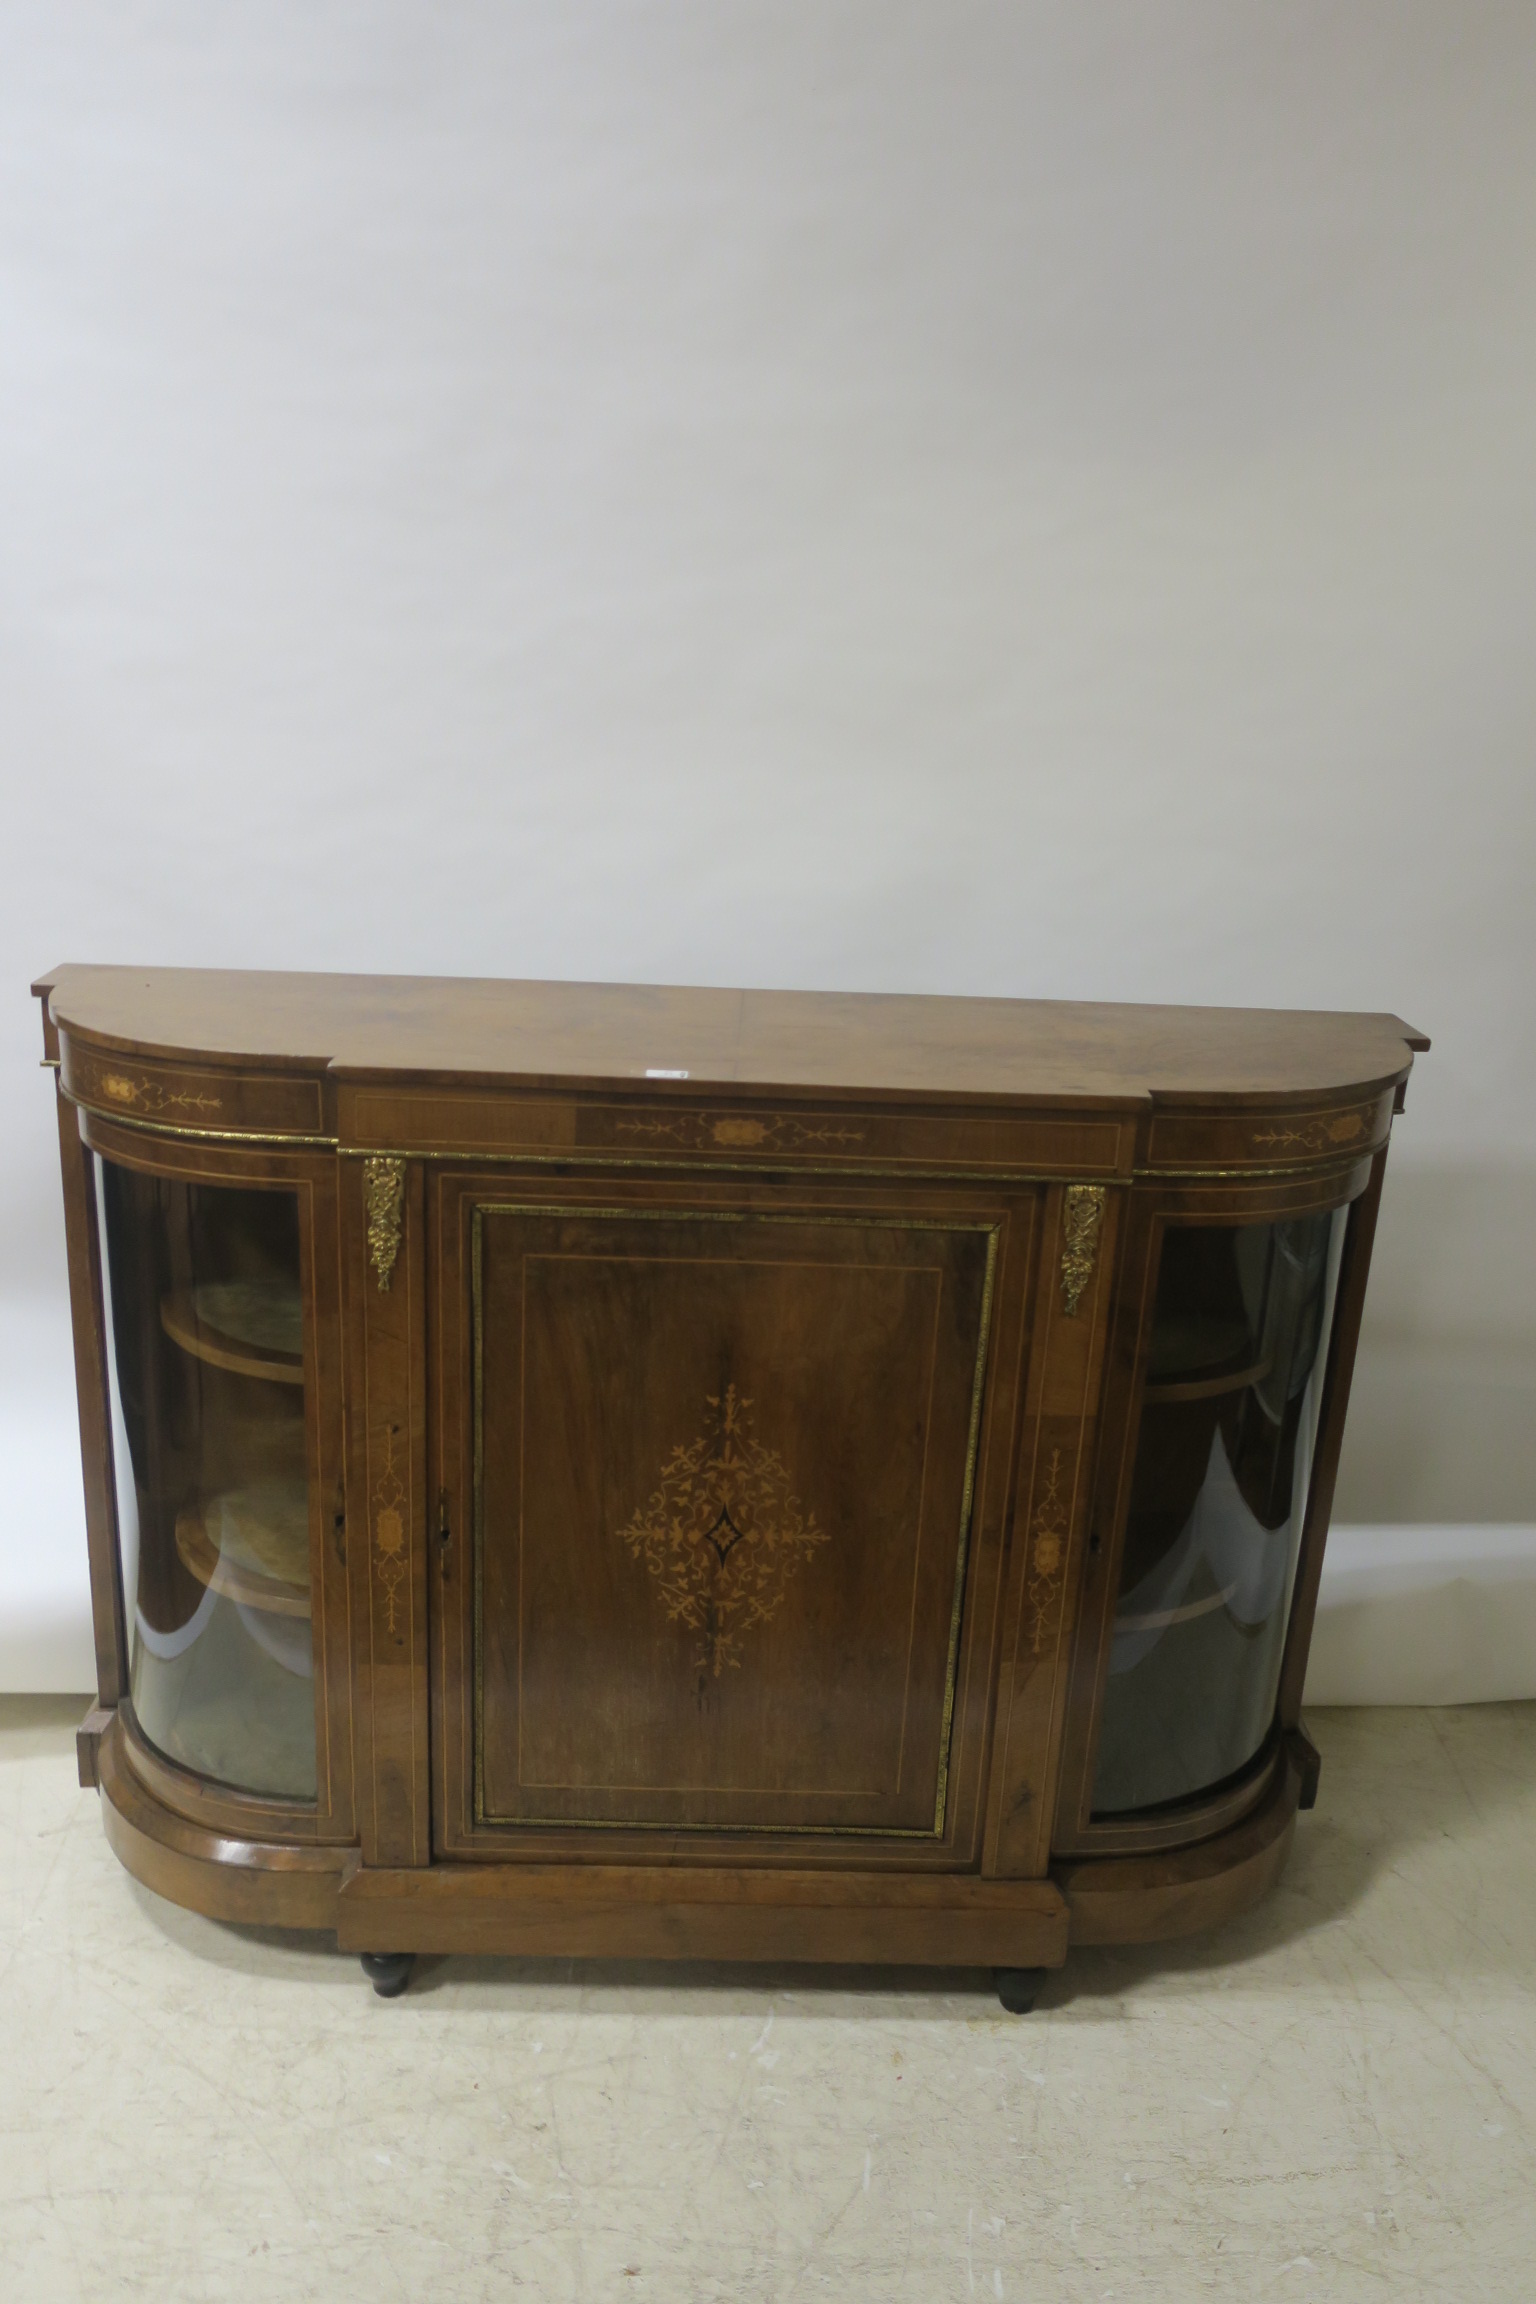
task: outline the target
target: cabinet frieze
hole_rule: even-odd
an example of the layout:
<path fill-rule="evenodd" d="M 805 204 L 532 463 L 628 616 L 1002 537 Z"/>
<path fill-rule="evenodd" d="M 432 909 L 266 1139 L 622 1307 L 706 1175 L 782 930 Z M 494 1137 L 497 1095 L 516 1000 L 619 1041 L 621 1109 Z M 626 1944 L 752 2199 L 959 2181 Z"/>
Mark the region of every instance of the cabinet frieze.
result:
<path fill-rule="evenodd" d="M 1155 1173 L 1237 1173 L 1274 1171 L 1374 1152 L 1387 1139 L 1394 1107 L 1391 1089 L 1363 1101 L 1294 1110 L 1241 1109 L 1199 1113 L 1155 1113 L 1149 1126 L 1144 1168 Z"/>
<path fill-rule="evenodd" d="M 315 1143 L 329 1140 L 325 1128 L 323 1081 L 317 1077 L 154 1061 L 80 1044 L 66 1032 L 61 1037 L 61 1083 L 73 1100 L 106 1115 L 170 1134 L 235 1140 L 273 1136 Z"/>
<path fill-rule="evenodd" d="M 1098 1177 L 1129 1173 L 1135 1134 L 1134 1114 L 1002 1115 L 802 1106 L 755 1100 L 750 1104 L 682 1104 L 669 1100 L 604 1101 L 405 1087 L 375 1088 L 342 1082 L 337 1091 L 342 1148 L 390 1149 L 441 1157 L 469 1154 L 528 1159 L 594 1158 L 609 1164 L 795 1168 L 811 1171 L 857 1172 L 862 1169 Z"/>

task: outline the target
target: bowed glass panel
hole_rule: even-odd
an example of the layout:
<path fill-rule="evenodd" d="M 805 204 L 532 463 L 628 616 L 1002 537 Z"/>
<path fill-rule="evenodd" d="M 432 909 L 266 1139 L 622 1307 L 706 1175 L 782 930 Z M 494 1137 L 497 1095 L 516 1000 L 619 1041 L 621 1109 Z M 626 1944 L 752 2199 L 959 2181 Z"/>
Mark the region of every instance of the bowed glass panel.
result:
<path fill-rule="evenodd" d="M 1262 1749 L 1273 1718 L 1316 1437 L 1345 1210 L 1277 1222 L 1236 1226 L 1171 1226 L 1165 1231 L 1097 1756 L 1093 1802 L 1095 1815 L 1120 1815 L 1197 1797 L 1241 1772 Z"/>
<path fill-rule="evenodd" d="M 169 1759 L 230 1786 L 264 1795 L 314 1802 L 317 1778 L 312 1642 L 311 1532 L 298 1202 L 293 1190 L 223 1186 L 145 1175 L 98 1157 L 114 1457 L 132 1706 L 142 1734 Z"/>

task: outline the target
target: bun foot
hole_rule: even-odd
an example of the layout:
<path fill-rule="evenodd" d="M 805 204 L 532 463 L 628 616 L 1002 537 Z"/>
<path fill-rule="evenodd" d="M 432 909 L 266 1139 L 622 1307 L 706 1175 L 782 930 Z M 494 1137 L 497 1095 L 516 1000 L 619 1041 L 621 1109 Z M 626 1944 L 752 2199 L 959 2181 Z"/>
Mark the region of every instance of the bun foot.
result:
<path fill-rule="evenodd" d="M 994 1971 L 994 1982 L 1002 2008 L 1011 2013 L 1024 2014 L 1032 2011 L 1048 1971 L 1042 1968 L 1001 1968 Z"/>
<path fill-rule="evenodd" d="M 389 1998 L 400 1996 L 407 1988 L 414 1964 L 415 1955 L 411 1953 L 365 1954 L 360 1955 L 362 1968 L 379 1996 Z"/>

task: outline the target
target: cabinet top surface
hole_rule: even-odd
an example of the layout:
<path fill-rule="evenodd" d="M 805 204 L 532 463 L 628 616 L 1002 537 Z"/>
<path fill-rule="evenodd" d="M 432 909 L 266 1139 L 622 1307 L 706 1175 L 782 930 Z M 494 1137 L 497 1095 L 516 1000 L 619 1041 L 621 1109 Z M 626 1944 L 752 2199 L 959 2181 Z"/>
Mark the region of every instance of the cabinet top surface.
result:
<path fill-rule="evenodd" d="M 37 983 L 57 1026 L 142 1056 L 198 1057 L 299 1069 L 428 1074 L 523 1082 L 649 1082 L 991 1098 L 1217 1098 L 1329 1092 L 1398 1078 L 1428 1041 L 1390 1014 L 1081 1003 L 924 995 L 782 992 L 504 980 L 65 966 Z"/>

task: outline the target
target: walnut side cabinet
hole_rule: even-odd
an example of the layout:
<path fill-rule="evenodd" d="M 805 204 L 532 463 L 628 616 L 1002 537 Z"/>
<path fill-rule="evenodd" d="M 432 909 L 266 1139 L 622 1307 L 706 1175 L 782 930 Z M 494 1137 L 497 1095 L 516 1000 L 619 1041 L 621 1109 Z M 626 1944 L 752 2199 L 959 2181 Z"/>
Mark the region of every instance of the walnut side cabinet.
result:
<path fill-rule="evenodd" d="M 99 1685 L 78 1746 L 116 1854 L 150 1888 L 215 1917 L 334 1931 L 386 1991 L 403 1987 L 415 1951 L 981 1965 L 1018 2008 L 1073 1944 L 1181 1936 L 1248 1906 L 1276 1878 L 1318 1775 L 1299 1705 L 1390 1128 L 1421 1038 L 1392 1016 L 66 967 L 36 986 L 56 1082 Z"/>

